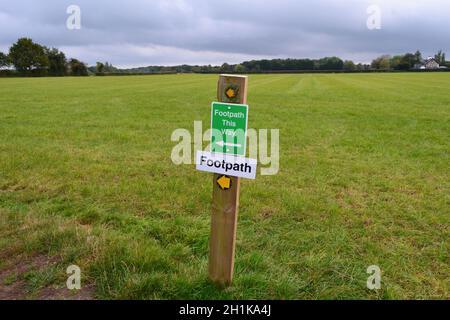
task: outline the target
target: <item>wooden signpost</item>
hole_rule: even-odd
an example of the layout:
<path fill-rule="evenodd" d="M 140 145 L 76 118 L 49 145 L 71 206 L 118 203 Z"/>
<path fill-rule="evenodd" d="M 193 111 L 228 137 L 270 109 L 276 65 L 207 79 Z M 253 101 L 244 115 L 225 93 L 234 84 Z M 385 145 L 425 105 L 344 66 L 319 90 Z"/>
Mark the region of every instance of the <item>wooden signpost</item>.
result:
<path fill-rule="evenodd" d="M 196 166 L 197 170 L 214 173 L 213 180 L 213 191 L 209 264 L 209 278 L 218 285 L 224 287 L 231 285 L 233 277 L 237 219 L 238 215 L 240 183 L 240 178 L 256 179 L 257 160 L 246 158 L 246 140 L 248 120 L 247 90 L 248 80 L 247 76 L 221 75 L 218 82 L 217 93 L 219 102 L 213 102 L 211 108 L 211 151 L 197 150 Z"/>
<path fill-rule="evenodd" d="M 210 252 L 209 259 L 209 277 L 215 283 L 221 286 L 227 286 L 231 285 L 233 277 L 236 233 L 239 204 L 240 178 L 218 174 L 214 174 L 213 181 L 212 215 L 211 222 Z M 248 78 L 245 76 L 225 75 L 221 75 L 218 82 L 217 94 L 219 102 L 242 104 L 247 104 L 247 96 Z"/>

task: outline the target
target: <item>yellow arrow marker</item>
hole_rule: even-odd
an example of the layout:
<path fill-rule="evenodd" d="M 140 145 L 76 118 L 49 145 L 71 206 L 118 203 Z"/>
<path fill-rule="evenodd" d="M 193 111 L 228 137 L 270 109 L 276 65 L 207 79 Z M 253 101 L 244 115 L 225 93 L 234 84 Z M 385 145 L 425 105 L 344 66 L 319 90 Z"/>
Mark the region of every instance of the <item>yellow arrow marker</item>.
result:
<path fill-rule="evenodd" d="M 235 91 L 231 88 L 229 88 L 226 92 L 226 94 L 230 99 L 235 97 Z"/>
<path fill-rule="evenodd" d="M 222 176 L 217 179 L 217 183 L 220 187 L 223 190 L 227 190 L 231 188 L 231 181 L 230 177 L 223 175 L 225 176 Z"/>

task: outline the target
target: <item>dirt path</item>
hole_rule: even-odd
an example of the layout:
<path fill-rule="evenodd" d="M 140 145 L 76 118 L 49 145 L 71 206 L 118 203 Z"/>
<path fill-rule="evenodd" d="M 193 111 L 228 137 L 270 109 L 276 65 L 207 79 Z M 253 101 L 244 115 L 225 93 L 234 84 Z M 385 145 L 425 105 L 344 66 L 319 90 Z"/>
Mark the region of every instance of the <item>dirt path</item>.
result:
<path fill-rule="evenodd" d="M 81 290 L 69 290 L 65 287 L 65 283 L 57 286 L 53 285 L 45 287 L 33 292 L 30 289 L 24 277 L 27 272 L 32 271 L 42 272 L 58 263 L 58 259 L 54 258 L 50 258 L 44 255 L 38 255 L 30 258 L 15 257 L 15 258 L 8 257 L 7 262 L 0 267 L 0 300 L 19 300 L 26 299 L 49 300 L 90 300 L 94 299 L 94 294 L 95 288 L 91 285 L 84 286 Z M 0 255 L 0 261 L 5 262 L 5 255 Z"/>

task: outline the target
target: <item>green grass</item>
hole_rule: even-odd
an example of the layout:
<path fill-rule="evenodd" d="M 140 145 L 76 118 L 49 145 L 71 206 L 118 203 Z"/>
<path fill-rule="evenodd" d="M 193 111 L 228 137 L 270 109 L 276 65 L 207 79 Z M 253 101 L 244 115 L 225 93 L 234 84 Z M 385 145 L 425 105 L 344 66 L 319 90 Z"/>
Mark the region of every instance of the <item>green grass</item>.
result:
<path fill-rule="evenodd" d="M 173 129 L 186 128 L 193 132 L 193 120 L 203 120 L 205 128 L 209 123 L 210 102 L 215 100 L 217 75 L 188 75 L 116 77 L 14 79 L 0 79 L 0 253 L 4 259 L 18 255 L 46 254 L 59 257 L 59 263 L 40 277 L 29 276 L 33 288 L 57 281 L 64 285 L 66 265 L 77 264 L 83 269 L 83 281 L 95 284 L 97 298 L 166 299 L 399 299 L 445 299 L 449 298 L 450 254 L 450 74 L 275 75 L 249 76 L 250 128 L 280 128 L 280 170 L 277 176 L 258 176 L 256 181 L 242 181 L 234 284 L 231 288 L 221 290 L 210 284 L 207 278 L 208 243 L 210 227 L 211 175 L 196 171 L 194 166 L 174 166 L 169 158 L 174 144 L 170 139 Z M 382 289 L 376 292 L 366 289 L 367 266 L 378 264 L 382 270 Z"/>

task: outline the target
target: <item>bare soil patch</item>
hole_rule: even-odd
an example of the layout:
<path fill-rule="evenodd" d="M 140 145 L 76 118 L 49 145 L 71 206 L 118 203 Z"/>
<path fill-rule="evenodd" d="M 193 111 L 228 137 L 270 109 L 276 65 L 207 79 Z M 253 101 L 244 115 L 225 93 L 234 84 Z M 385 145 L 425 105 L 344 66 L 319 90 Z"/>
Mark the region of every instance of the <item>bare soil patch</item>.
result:
<path fill-rule="evenodd" d="M 93 285 L 86 285 L 80 290 L 70 290 L 65 287 L 65 282 L 58 286 L 53 285 L 39 289 L 38 292 L 30 292 L 25 279 L 24 274 L 32 270 L 42 271 L 56 264 L 59 260 L 55 257 L 50 257 L 43 255 L 24 258 L 19 256 L 8 261 L 0 266 L 0 300 L 19 300 L 28 299 L 51 300 L 90 300 L 94 299 L 94 293 L 95 289 Z M 0 254 L 0 261 L 4 262 L 6 257 L 5 254 Z"/>

